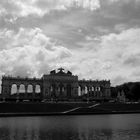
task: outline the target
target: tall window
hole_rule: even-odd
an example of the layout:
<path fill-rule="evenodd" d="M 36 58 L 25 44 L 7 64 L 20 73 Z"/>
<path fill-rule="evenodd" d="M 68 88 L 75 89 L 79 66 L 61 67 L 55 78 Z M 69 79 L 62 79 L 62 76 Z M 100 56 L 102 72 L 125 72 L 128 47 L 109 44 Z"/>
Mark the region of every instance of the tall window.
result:
<path fill-rule="evenodd" d="M 25 93 L 25 85 L 21 84 L 19 89 L 19 93 Z"/>
<path fill-rule="evenodd" d="M 28 85 L 27 91 L 28 93 L 32 93 L 33 91 L 33 86 L 32 85 Z"/>
<path fill-rule="evenodd" d="M 78 95 L 81 96 L 82 95 L 81 90 L 81 86 L 79 86 L 78 89 Z"/>
<path fill-rule="evenodd" d="M 17 85 L 15 84 L 13 84 L 11 88 L 11 94 L 16 94 L 17 92 Z"/>
<path fill-rule="evenodd" d="M 36 85 L 35 89 L 35 93 L 40 93 L 41 92 L 40 87 L 40 85 Z"/>

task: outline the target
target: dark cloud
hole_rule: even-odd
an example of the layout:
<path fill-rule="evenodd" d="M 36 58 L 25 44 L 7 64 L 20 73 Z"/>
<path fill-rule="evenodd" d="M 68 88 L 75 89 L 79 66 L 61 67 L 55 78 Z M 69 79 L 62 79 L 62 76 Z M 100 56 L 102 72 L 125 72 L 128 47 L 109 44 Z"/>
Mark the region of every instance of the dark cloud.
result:
<path fill-rule="evenodd" d="M 140 54 L 137 54 L 129 56 L 126 60 L 125 59 L 123 64 L 131 67 L 139 67 L 140 65 Z"/>
<path fill-rule="evenodd" d="M 117 76 L 113 79 L 111 81 L 112 86 L 119 84 L 123 84 L 124 82 L 128 82 L 128 81 L 127 77 L 121 76 L 123 75 L 119 75 Z"/>
<path fill-rule="evenodd" d="M 59 40 L 61 42 L 65 44 L 66 46 L 75 48 L 72 46 L 81 47 L 76 43 L 83 40 L 85 41 L 85 40 L 84 36 L 92 34 L 95 37 L 107 34 L 114 32 L 119 34 L 122 30 L 127 29 L 138 26 L 140 25 L 139 15 L 139 11 L 140 7 L 136 1 L 129 0 L 110 2 L 112 0 L 101 0 L 100 3 L 101 7 L 96 9 L 97 10 L 92 11 L 78 7 L 69 7 L 68 6 L 66 10 L 58 10 L 54 8 L 53 10 L 48 13 L 43 12 L 45 14 L 41 16 L 37 14 L 30 14 L 26 16 L 18 16 L 17 19 L 13 20 L 13 22 L 9 21 L 15 18 L 11 16 L 3 18 L 1 22 L 0 21 L 1 27 L 2 28 L 7 28 L 15 30 L 17 30 L 22 27 L 25 28 L 33 28 L 37 27 L 42 29 L 45 33 L 46 35 Z M 39 1 L 36 3 L 46 3 L 43 6 L 50 2 L 51 7 L 60 3 L 59 2 L 51 1 L 53 2 L 41 0 L 43 1 Z M 78 31 L 80 28 L 81 32 L 79 33 Z M 67 3 L 65 2 L 64 2 L 65 5 Z M 48 6 L 49 8 L 49 3 Z"/>

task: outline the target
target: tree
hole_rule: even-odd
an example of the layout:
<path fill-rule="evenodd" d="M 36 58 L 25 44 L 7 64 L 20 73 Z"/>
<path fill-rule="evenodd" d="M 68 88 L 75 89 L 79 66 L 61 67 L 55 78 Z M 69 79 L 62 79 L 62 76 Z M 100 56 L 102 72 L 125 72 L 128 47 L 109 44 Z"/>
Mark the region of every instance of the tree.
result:
<path fill-rule="evenodd" d="M 139 100 L 140 98 L 140 83 L 139 85 L 138 83 L 134 85 L 131 89 L 132 98 L 135 100 Z"/>

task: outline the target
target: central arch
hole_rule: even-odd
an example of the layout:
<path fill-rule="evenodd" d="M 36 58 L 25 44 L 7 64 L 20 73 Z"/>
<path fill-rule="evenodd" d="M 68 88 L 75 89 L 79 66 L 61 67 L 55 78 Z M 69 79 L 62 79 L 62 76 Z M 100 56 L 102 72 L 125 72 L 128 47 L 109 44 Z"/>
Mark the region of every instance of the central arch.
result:
<path fill-rule="evenodd" d="M 64 85 L 61 83 L 59 86 L 59 96 L 62 97 L 64 92 Z"/>
<path fill-rule="evenodd" d="M 52 97 L 56 97 L 56 85 L 54 84 L 52 84 L 51 89 L 51 95 Z"/>

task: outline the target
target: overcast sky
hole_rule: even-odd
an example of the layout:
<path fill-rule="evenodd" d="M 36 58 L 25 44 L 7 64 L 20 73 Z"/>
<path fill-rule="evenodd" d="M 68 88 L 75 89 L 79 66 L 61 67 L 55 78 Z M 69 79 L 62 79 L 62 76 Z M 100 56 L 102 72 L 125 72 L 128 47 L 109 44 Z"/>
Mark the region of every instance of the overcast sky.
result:
<path fill-rule="evenodd" d="M 110 79 L 112 84 L 115 85 L 130 81 L 140 81 L 140 0 L 0 0 L 0 76 L 5 75 L 37 77 L 41 77 L 41 75 L 61 66 L 73 72 L 73 74 L 78 75 L 80 80 L 81 78 L 89 79 Z"/>

